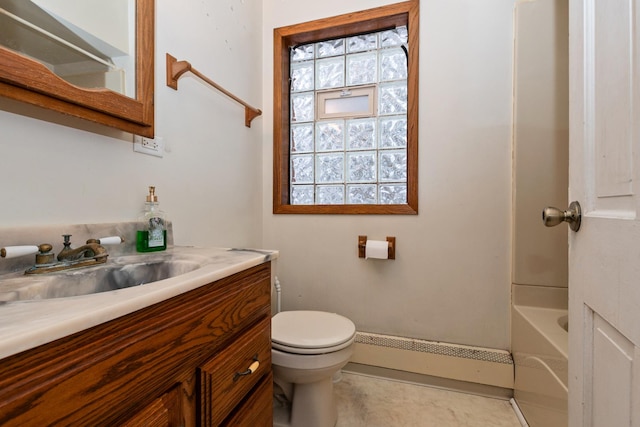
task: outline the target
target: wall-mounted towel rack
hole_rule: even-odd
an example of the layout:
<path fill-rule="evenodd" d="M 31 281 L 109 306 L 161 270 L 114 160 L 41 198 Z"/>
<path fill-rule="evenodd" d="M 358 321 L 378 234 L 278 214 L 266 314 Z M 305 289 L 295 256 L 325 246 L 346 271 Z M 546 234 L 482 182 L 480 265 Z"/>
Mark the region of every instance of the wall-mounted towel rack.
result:
<path fill-rule="evenodd" d="M 190 72 L 229 97 L 245 107 L 245 127 L 251 127 L 251 121 L 262 114 L 261 110 L 251 106 L 216 83 L 198 71 L 187 61 L 177 61 L 177 59 L 168 53 L 166 55 L 166 85 L 176 90 L 178 87 L 178 79 L 185 73 L 189 71 Z"/>

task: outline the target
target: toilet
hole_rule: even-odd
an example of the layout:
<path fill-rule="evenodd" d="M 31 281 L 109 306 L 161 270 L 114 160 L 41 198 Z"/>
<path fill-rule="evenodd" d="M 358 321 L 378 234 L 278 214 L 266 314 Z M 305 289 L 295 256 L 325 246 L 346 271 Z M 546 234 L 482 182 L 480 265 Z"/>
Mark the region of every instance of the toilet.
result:
<path fill-rule="evenodd" d="M 334 427 L 337 420 L 337 409 L 333 391 L 334 378 L 339 378 L 341 368 L 347 364 L 352 354 L 356 331 L 354 323 L 346 317 L 333 313 L 318 311 L 283 311 L 272 317 L 272 364 L 274 379 L 274 427 Z"/>

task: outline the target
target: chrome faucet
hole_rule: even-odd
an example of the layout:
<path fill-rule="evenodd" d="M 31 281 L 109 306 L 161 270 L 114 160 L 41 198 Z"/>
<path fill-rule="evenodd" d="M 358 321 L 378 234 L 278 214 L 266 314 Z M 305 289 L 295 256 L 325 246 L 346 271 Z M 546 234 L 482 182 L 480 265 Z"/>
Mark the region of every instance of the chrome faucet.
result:
<path fill-rule="evenodd" d="M 57 263 L 55 255 L 52 251 L 53 246 L 47 243 L 35 246 L 8 247 L 0 249 L 0 257 L 6 257 L 19 256 L 37 252 L 36 257 L 35 265 L 26 270 L 24 274 L 39 274 L 94 266 L 100 264 L 106 263 L 108 254 L 100 240 L 104 240 L 106 244 L 121 243 L 125 240 L 120 237 L 112 237 L 101 239 L 88 239 L 85 245 L 72 249 L 70 239 L 71 235 L 63 235 L 64 240 L 63 244 L 63 248 L 57 257 Z"/>

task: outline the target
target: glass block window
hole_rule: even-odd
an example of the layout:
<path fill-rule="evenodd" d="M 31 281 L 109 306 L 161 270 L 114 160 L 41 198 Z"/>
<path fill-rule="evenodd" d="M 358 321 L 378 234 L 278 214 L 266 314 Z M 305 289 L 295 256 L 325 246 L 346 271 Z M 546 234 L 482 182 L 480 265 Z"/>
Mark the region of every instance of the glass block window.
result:
<path fill-rule="evenodd" d="M 409 0 L 291 25 L 274 29 L 273 144 L 273 214 L 355 214 L 414 215 L 418 213 L 418 119 L 420 21 L 419 0 Z"/>
<path fill-rule="evenodd" d="M 290 137 L 289 152 L 289 204 L 294 205 L 398 205 L 407 203 L 408 166 L 407 162 L 408 66 L 408 33 L 406 25 L 393 29 L 308 43 L 290 48 L 289 69 Z M 346 97 L 364 87 L 373 88 L 375 104 L 363 114 L 319 115 L 318 99 L 328 96 L 327 91 L 336 92 L 335 98 Z"/>

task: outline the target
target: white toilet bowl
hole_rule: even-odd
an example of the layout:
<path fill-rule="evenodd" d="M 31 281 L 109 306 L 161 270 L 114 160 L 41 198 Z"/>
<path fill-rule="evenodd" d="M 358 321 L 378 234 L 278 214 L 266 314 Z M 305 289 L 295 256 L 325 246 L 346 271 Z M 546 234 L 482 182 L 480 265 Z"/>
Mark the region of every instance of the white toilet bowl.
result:
<path fill-rule="evenodd" d="M 317 311 L 287 311 L 276 314 L 272 319 L 272 364 L 275 384 L 280 387 L 290 404 L 284 410 L 284 415 L 281 413 L 274 416 L 274 427 L 334 427 L 337 420 L 337 411 L 333 393 L 333 376 L 347 364 L 353 352 L 353 344 L 355 337 L 355 326 L 351 320 L 337 314 Z"/>

